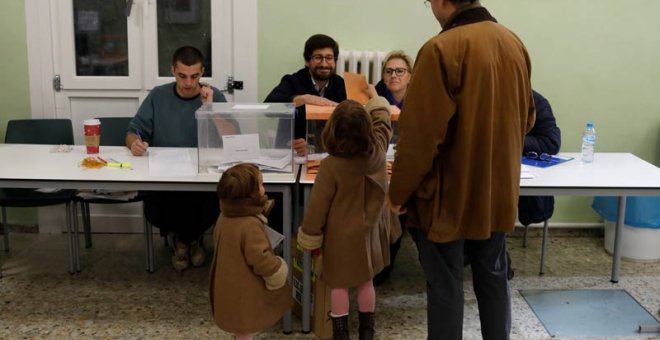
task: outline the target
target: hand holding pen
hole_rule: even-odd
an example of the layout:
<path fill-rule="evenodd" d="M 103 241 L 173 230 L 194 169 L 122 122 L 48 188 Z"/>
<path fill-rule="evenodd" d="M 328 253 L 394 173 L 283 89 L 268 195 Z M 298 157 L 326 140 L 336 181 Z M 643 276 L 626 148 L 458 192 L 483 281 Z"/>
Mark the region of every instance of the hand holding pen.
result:
<path fill-rule="evenodd" d="M 131 141 L 130 146 L 131 153 L 135 156 L 140 156 L 147 152 L 149 145 L 147 142 L 143 141 L 142 137 L 139 131 L 135 129 L 134 139 Z"/>

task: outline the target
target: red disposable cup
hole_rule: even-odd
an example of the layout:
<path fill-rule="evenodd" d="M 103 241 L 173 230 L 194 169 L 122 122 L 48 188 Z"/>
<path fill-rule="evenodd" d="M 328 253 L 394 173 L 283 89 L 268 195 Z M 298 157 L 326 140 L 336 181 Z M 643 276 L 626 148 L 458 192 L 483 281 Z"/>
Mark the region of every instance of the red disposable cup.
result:
<path fill-rule="evenodd" d="M 101 131 L 100 120 L 96 119 L 88 119 L 83 122 L 84 132 L 84 136 L 87 152 L 87 154 L 99 154 L 100 137 Z"/>

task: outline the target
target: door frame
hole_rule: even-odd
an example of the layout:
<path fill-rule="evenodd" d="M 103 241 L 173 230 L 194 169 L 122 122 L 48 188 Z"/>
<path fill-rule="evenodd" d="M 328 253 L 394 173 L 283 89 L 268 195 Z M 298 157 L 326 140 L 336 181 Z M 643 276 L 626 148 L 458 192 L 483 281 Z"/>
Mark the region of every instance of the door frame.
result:
<path fill-rule="evenodd" d="M 60 73 L 61 63 L 58 59 L 57 50 L 54 46 L 57 42 L 53 37 L 59 36 L 58 25 L 53 21 L 57 16 L 61 3 L 57 0 L 49 1 L 45 3 L 41 0 L 25 0 L 25 12 L 30 101 L 32 118 L 71 118 L 58 116 L 55 97 L 57 93 L 53 88 L 53 76 Z M 234 79 L 243 81 L 244 89 L 234 92 L 234 102 L 256 102 L 258 85 L 258 29 L 257 0 L 230 0 L 232 15 L 232 27 L 231 48 L 233 52 L 230 71 L 220 71 L 232 75 Z M 212 84 L 223 90 L 226 84 Z M 143 78 L 143 87 L 154 79 L 147 80 Z M 154 2 L 154 0 L 135 0 L 135 2 Z"/>
<path fill-rule="evenodd" d="M 55 91 L 53 87 L 53 76 L 61 73 L 62 64 L 58 55 L 60 31 L 56 21 L 60 10 L 64 3 L 60 0 L 25 0 L 25 11 L 29 88 L 31 111 L 31 118 L 72 118 L 67 106 L 62 104 L 62 94 Z M 228 48 L 224 46 L 215 46 L 213 53 L 232 53 L 230 69 L 221 71 L 223 75 L 232 75 L 234 79 L 244 81 L 244 90 L 234 92 L 233 102 L 256 102 L 258 85 L 257 10 L 257 0 L 227 0 L 231 8 L 232 18 L 231 22 L 232 32 Z M 68 90 L 70 94 L 82 97 L 136 97 L 141 105 L 151 87 L 149 83 L 153 83 L 155 79 L 146 79 L 145 69 L 141 69 L 140 90 L 105 90 L 96 88 L 92 89 Z M 58 233 L 64 230 L 62 209 L 39 208 L 39 220 L 40 232 L 51 233 Z M 139 216 L 98 216 L 98 223 L 116 221 L 117 217 L 123 218 L 121 223 L 106 223 L 115 231 L 114 226 L 131 224 L 131 231 L 140 232 Z M 134 4 L 154 6 L 156 0 L 134 0 Z M 226 83 L 212 83 L 221 90 L 225 88 Z M 143 50 L 139 66 L 143 67 L 145 58 Z M 142 28 L 142 39 L 144 39 L 144 28 Z"/>

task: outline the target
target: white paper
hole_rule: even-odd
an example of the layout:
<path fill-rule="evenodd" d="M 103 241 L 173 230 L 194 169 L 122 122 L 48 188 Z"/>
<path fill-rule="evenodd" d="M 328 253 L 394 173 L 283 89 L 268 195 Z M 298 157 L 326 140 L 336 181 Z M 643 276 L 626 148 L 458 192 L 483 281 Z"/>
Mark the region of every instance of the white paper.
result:
<path fill-rule="evenodd" d="M 196 175 L 196 170 L 189 153 L 188 149 L 175 149 L 171 150 L 149 150 L 149 174 L 153 177 L 187 177 Z"/>
<path fill-rule="evenodd" d="M 274 249 L 284 240 L 284 236 L 267 225 L 265 226 L 268 238 L 272 248 Z"/>
<path fill-rule="evenodd" d="M 395 149 L 396 145 L 394 144 L 389 144 L 388 149 L 386 153 L 386 159 L 391 160 L 393 160 L 395 155 Z"/>
<path fill-rule="evenodd" d="M 34 191 L 42 193 L 55 193 L 60 191 L 62 189 L 58 188 L 40 188 L 38 189 L 34 189 Z"/>
<path fill-rule="evenodd" d="M 117 201 L 128 201 L 136 197 L 138 193 L 137 191 L 124 191 L 102 190 L 91 190 L 87 191 L 79 191 L 76 196 L 86 199 L 103 199 Z"/>
<path fill-rule="evenodd" d="M 237 104 L 232 107 L 232 108 L 238 110 L 263 110 L 268 109 L 269 105 L 267 104 Z"/>
<path fill-rule="evenodd" d="M 535 178 L 535 176 L 532 172 L 530 167 L 524 164 L 521 167 L 521 173 L 520 178 L 523 179 L 531 179 Z"/>
<path fill-rule="evenodd" d="M 257 158 L 252 159 L 248 159 L 240 161 L 233 161 L 225 162 L 221 163 L 218 167 L 218 172 L 223 172 L 235 165 L 239 163 L 252 163 L 258 166 L 261 171 L 282 172 L 291 172 L 292 153 L 288 150 L 286 151 L 280 154 L 274 154 L 270 156 L 261 156 Z"/>
<path fill-rule="evenodd" d="M 223 143 L 224 155 L 227 160 L 227 162 L 242 161 L 249 159 L 255 159 L 260 157 L 259 134 L 242 134 L 240 135 L 227 135 L 222 137 Z"/>

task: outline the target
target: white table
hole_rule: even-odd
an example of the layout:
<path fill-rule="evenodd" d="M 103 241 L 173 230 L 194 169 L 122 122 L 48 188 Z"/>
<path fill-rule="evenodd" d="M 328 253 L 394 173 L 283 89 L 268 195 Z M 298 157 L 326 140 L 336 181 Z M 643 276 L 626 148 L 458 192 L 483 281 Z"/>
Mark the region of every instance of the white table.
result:
<path fill-rule="evenodd" d="M 560 155 L 575 158 L 570 161 L 546 168 L 531 167 L 531 171 L 536 177 L 532 179 L 521 179 L 520 188 L 520 196 L 618 196 L 619 200 L 614 245 L 611 282 L 618 283 L 621 255 L 621 235 L 624 223 L 626 196 L 660 196 L 660 169 L 630 153 L 596 153 L 594 163 L 581 163 L 579 153 L 563 153 Z M 311 258 L 309 252 L 305 252 L 303 259 L 304 272 L 303 277 L 303 303 L 310 303 L 310 278 Z M 304 186 L 304 201 L 306 206 L 314 181 L 313 177 L 305 176 L 306 170 L 302 169 L 299 183 Z M 303 331 L 309 330 L 309 317 L 310 306 L 303 305 Z"/>
<path fill-rule="evenodd" d="M 51 153 L 52 145 L 0 144 L 0 187 L 13 188 L 42 188 L 83 189 L 179 191 L 215 191 L 220 177 L 219 173 L 198 174 L 182 177 L 152 177 L 149 172 L 149 157 L 134 157 L 126 147 L 101 146 L 100 157 L 107 159 L 111 158 L 123 162 L 130 162 L 132 166 L 131 170 L 117 168 L 85 169 L 78 165 L 86 157 L 85 146 L 74 146 L 72 151 L 67 153 Z M 299 167 L 295 165 L 293 173 L 264 173 L 264 186 L 268 192 L 281 192 L 283 196 L 283 210 L 284 258 L 290 268 L 292 267 L 291 254 L 292 204 L 292 189 L 296 182 Z M 80 271 L 77 224 L 74 205 L 73 212 L 68 212 L 73 220 L 69 225 L 75 230 L 69 230 L 70 272 Z M 291 315 L 289 311 L 284 318 L 284 332 L 291 332 Z M 147 271 L 153 272 L 153 257 L 147 253 L 145 262 Z M 196 166 L 197 152 L 195 148 L 185 148 Z M 145 238 L 148 250 L 153 244 L 152 234 L 148 232 Z M 170 149 L 153 147 L 149 149 L 155 151 Z M 293 271 L 289 271 L 290 281 Z"/>

